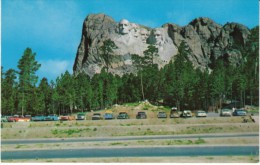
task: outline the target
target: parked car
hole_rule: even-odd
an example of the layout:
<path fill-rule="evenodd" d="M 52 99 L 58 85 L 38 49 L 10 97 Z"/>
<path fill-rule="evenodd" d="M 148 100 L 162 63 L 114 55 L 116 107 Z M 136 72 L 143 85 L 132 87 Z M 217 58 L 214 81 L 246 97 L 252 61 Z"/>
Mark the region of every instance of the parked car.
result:
<path fill-rule="evenodd" d="M 177 107 L 172 107 L 171 110 L 170 114 L 170 118 L 179 118 L 180 116 L 179 112 L 178 111 Z"/>
<path fill-rule="evenodd" d="M 62 121 L 75 120 L 75 117 L 68 114 L 64 114 L 62 115 L 58 118 Z"/>
<path fill-rule="evenodd" d="M 220 114 L 220 116 L 231 116 L 232 114 L 232 110 L 230 109 L 221 109 Z"/>
<path fill-rule="evenodd" d="M 32 117 L 31 118 L 32 121 L 44 121 L 44 120 L 46 116 L 39 114 L 40 115 L 36 115 Z"/>
<path fill-rule="evenodd" d="M 28 122 L 32 119 L 28 118 L 27 118 L 21 115 L 15 115 L 7 118 L 8 122 Z"/>
<path fill-rule="evenodd" d="M 233 112 L 233 116 L 246 116 L 247 114 L 246 110 L 242 109 L 237 109 Z"/>
<path fill-rule="evenodd" d="M 196 112 L 196 117 L 207 117 L 207 113 L 204 111 L 200 110 Z"/>
<path fill-rule="evenodd" d="M 44 121 L 58 121 L 59 120 L 59 116 L 55 114 L 50 114 L 44 118 Z"/>
<path fill-rule="evenodd" d="M 9 116 L 7 119 L 8 122 L 18 122 L 16 121 L 17 119 L 16 118 L 18 117 L 15 116 Z"/>
<path fill-rule="evenodd" d="M 158 112 L 157 117 L 160 118 L 167 118 L 167 114 L 164 112 Z"/>
<path fill-rule="evenodd" d="M 31 120 L 32 116 L 30 115 L 26 115 L 23 117 L 28 118 L 30 118 Z"/>
<path fill-rule="evenodd" d="M 107 110 L 106 112 L 105 110 L 104 118 L 105 120 L 109 120 L 113 119 L 113 112 L 111 110 Z"/>
<path fill-rule="evenodd" d="M 136 116 L 136 119 L 146 119 L 147 117 L 146 113 L 144 112 L 138 112 Z"/>
<path fill-rule="evenodd" d="M 125 112 L 119 112 L 119 116 L 118 114 L 117 119 L 129 119 L 129 115 Z"/>
<path fill-rule="evenodd" d="M 1 116 L 1 122 L 8 122 L 8 117 L 11 117 L 9 116 Z"/>
<path fill-rule="evenodd" d="M 80 113 L 78 113 L 76 117 L 76 120 L 85 120 L 86 118 L 86 113 L 82 112 Z"/>
<path fill-rule="evenodd" d="M 92 117 L 92 120 L 101 120 L 102 118 L 100 113 L 94 113 Z"/>
<path fill-rule="evenodd" d="M 184 118 L 191 117 L 192 117 L 192 113 L 191 110 L 183 110 L 181 115 L 179 116 Z"/>

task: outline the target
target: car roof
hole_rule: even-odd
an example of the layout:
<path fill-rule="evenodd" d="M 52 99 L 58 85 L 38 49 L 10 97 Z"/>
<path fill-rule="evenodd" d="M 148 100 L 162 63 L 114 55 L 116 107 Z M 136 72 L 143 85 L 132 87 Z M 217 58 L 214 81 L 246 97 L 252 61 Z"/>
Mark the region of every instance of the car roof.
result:
<path fill-rule="evenodd" d="M 245 111 L 247 110 L 241 109 L 237 109 L 234 111 Z"/>

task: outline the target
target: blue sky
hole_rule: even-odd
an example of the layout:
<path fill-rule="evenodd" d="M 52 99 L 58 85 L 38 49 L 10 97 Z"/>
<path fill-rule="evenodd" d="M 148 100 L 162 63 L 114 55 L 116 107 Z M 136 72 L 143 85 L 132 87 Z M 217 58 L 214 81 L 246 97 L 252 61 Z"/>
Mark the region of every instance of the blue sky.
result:
<path fill-rule="evenodd" d="M 5 71 L 10 68 L 17 69 L 18 62 L 26 48 L 29 47 L 36 53 L 36 60 L 43 65 L 37 73 L 40 78 L 45 77 L 55 80 L 59 75 L 67 70 L 71 73 L 76 54 L 77 48 L 81 39 L 82 23 L 88 14 L 99 13 L 104 13 L 112 17 L 115 21 L 119 21 L 124 18 L 132 22 L 145 25 L 154 28 L 159 27 L 165 23 L 174 23 L 182 26 L 186 25 L 195 18 L 200 17 L 209 17 L 217 23 L 223 25 L 228 22 L 235 22 L 243 24 L 250 28 L 252 28 L 259 24 L 258 19 L 258 0 L 159 0 L 68 0 L 2 0 L 1 5 L 1 60 L 1 64 Z"/>

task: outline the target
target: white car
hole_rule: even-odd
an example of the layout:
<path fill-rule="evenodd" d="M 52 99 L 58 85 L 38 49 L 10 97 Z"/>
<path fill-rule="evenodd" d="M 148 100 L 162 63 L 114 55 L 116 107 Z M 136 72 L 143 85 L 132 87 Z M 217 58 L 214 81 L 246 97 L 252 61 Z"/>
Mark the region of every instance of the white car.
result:
<path fill-rule="evenodd" d="M 232 113 L 232 110 L 230 109 L 221 109 L 220 116 L 227 116 L 231 117 Z"/>
<path fill-rule="evenodd" d="M 187 118 L 188 117 L 192 117 L 192 113 L 191 110 L 186 110 L 182 111 L 181 117 Z"/>
<path fill-rule="evenodd" d="M 204 111 L 200 110 L 196 112 L 196 117 L 207 117 L 207 113 Z"/>

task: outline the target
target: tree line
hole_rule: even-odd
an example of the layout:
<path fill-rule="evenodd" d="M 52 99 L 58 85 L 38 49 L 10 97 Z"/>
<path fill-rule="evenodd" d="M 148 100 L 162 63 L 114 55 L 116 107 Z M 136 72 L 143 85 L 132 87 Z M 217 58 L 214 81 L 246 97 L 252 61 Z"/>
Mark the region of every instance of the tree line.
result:
<path fill-rule="evenodd" d="M 91 78 L 87 75 L 83 73 L 76 75 L 71 74 L 67 71 L 49 82 L 44 76 L 38 83 L 38 77 L 36 73 L 41 66 L 35 59 L 36 54 L 30 48 L 26 48 L 22 57 L 18 62 L 18 71 L 11 69 L 5 71 L 1 66 L 1 113 L 10 115 L 17 114 L 57 114 L 70 113 L 102 109 L 106 108 L 114 104 L 121 104 L 131 102 L 137 102 L 146 99 L 156 104 L 163 104 L 169 106 L 177 106 L 180 110 L 187 109 L 195 110 L 198 109 L 203 109 L 207 111 L 210 106 L 221 108 L 223 102 L 227 100 L 240 101 L 236 106 L 253 105 L 259 106 L 259 32 L 258 27 L 252 29 L 246 45 L 234 45 L 229 49 L 238 48 L 242 54 L 242 62 L 237 66 L 232 66 L 225 57 L 215 60 L 211 67 L 203 71 L 194 68 L 188 58 L 189 51 L 191 51 L 185 42 L 181 43 L 178 49 L 178 53 L 170 63 L 159 69 L 154 62 L 154 58 L 158 55 L 158 50 L 154 45 L 149 45 L 143 57 L 133 54 L 132 57 L 133 65 L 136 67 L 137 73 L 125 74 L 121 77 L 108 72 L 114 50 L 117 49 L 116 45 L 110 40 L 105 41 L 99 51 L 100 56 L 103 60 L 105 65 L 100 74 L 96 74 Z"/>

